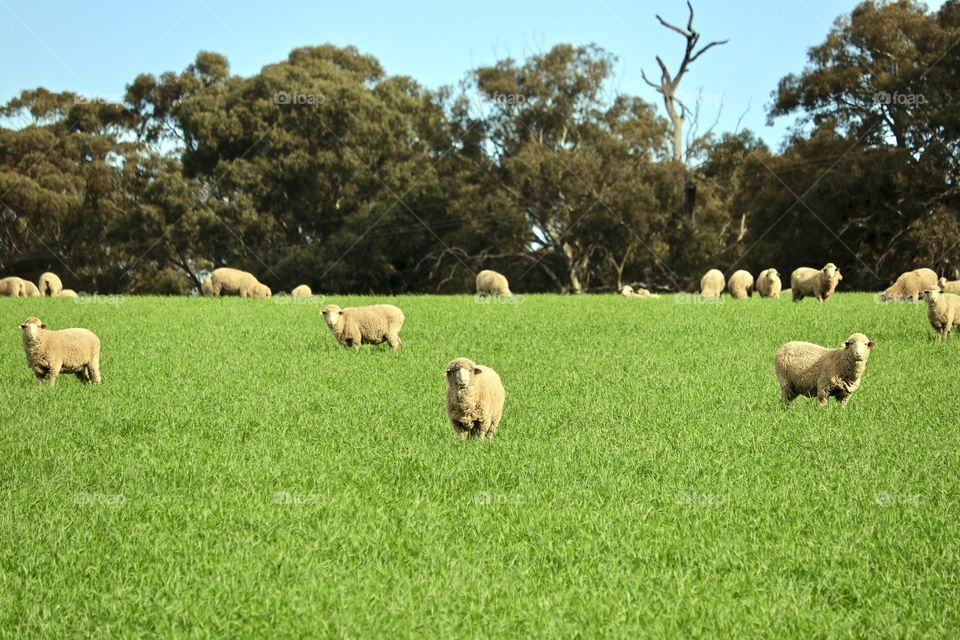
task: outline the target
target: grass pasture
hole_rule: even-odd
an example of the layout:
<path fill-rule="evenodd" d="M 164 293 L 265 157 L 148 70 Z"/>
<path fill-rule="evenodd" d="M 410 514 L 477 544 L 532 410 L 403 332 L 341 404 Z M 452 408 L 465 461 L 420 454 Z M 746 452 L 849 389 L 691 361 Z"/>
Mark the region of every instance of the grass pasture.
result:
<path fill-rule="evenodd" d="M 685 295 L 637 301 L 614 296 L 524 295 L 515 302 L 476 302 L 473 297 L 408 296 L 391 300 L 406 313 L 405 350 L 395 355 L 384 346 L 351 352 L 337 346 L 321 322 L 317 301 L 177 298 L 0 299 L 0 636 L 242 636 L 441 637 L 759 636 L 783 637 L 952 635 L 960 628 L 960 407 L 956 400 L 960 339 L 936 343 L 922 304 L 879 305 L 870 294 L 840 293 L 827 303 L 759 300 L 706 303 Z M 801 339 L 834 346 L 857 330 L 877 341 L 861 387 L 845 410 L 802 397 L 785 413 L 773 371 L 773 352 L 786 340 Z M 103 385 L 89 388 L 64 375 L 55 388 L 37 388 L 25 363 L 17 324 L 36 314 L 52 327 L 87 326 L 103 339 Z M 458 443 L 445 419 L 443 367 L 460 354 L 497 369 L 508 391 L 504 417 L 494 441 Z M 384 299 L 336 296 L 325 301 L 350 306 Z"/>

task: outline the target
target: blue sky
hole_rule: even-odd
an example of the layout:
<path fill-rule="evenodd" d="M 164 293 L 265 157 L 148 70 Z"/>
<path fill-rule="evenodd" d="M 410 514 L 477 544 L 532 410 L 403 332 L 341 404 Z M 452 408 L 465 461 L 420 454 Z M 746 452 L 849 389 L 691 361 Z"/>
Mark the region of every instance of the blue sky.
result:
<path fill-rule="evenodd" d="M 38 86 L 113 99 L 121 97 L 126 84 L 141 72 L 181 71 L 201 49 L 225 53 L 235 74 L 250 75 L 267 64 L 281 60 L 295 47 L 320 43 L 351 44 L 379 59 L 388 73 L 410 75 L 428 87 L 457 83 L 469 69 L 507 56 L 520 59 L 564 41 L 576 44 L 596 43 L 618 57 L 616 85 L 620 91 L 655 101 L 658 95 L 641 81 L 641 68 L 657 78 L 655 56 L 661 53 L 672 70 L 682 54 L 682 37 L 661 27 L 653 16 L 658 13 L 671 22 L 685 22 L 687 9 L 683 1 L 602 0 L 538 2 L 490 0 L 484 3 L 424 0 L 389 0 L 351 3 L 272 1 L 187 0 L 152 3 L 102 1 L 0 0 L 0 58 L 5 61 L 0 81 L 0 101 L 5 102 L 24 89 Z M 854 0 L 743 1 L 697 0 L 695 25 L 703 33 L 702 42 L 730 38 L 729 44 L 712 50 L 696 62 L 681 88 L 689 97 L 703 91 L 702 127 L 710 126 L 723 102 L 717 131 L 732 131 L 745 110 L 741 126 L 754 130 L 775 148 L 791 122 L 779 119 L 773 128 L 766 125 L 766 108 L 779 77 L 803 69 L 807 49 L 823 40 L 836 17 L 857 5 Z"/>

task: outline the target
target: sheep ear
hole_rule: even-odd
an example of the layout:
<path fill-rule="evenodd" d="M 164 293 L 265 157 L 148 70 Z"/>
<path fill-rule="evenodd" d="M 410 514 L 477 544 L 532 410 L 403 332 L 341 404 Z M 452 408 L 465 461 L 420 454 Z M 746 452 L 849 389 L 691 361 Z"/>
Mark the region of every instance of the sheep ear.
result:
<path fill-rule="evenodd" d="M 48 326 L 44 323 L 41 323 L 40 326 L 41 329 L 46 329 L 47 327 Z"/>
<path fill-rule="evenodd" d="M 473 371 L 474 375 L 480 375 L 482 372 L 483 371 L 479 368 L 474 368 Z"/>
<path fill-rule="evenodd" d="M 24 329 L 26 328 L 26 324 L 21 324 L 19 325 L 20 329 Z"/>
<path fill-rule="evenodd" d="M 841 345 L 845 348 L 847 348 L 851 346 L 852 342 L 848 340 Z"/>
<path fill-rule="evenodd" d="M 869 348 L 874 348 L 876 344 L 875 341 L 871 341 L 868 341 L 867 346 Z"/>

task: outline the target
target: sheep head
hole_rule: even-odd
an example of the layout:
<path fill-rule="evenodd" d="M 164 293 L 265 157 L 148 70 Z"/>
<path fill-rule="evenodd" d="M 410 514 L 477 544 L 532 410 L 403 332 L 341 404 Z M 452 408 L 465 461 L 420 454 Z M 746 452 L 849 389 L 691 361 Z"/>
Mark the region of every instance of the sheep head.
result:
<path fill-rule="evenodd" d="M 842 345 L 848 354 L 855 360 L 864 362 L 868 359 L 870 350 L 875 347 L 875 342 L 871 340 L 865 335 L 861 333 L 854 333 Z"/>
<path fill-rule="evenodd" d="M 445 376 L 449 387 L 458 387 L 462 388 L 468 386 L 474 377 L 482 374 L 482 370 L 471 360 L 465 357 L 460 357 L 450 362 L 445 369 Z"/>
<path fill-rule="evenodd" d="M 47 328 L 47 325 L 39 319 L 35 317 L 30 317 L 22 324 L 19 325 L 25 339 L 32 341 L 38 337 L 41 331 Z"/>
<path fill-rule="evenodd" d="M 929 303 L 934 304 L 940 299 L 941 295 L 941 288 L 928 288 L 923 291 L 923 299 Z"/>

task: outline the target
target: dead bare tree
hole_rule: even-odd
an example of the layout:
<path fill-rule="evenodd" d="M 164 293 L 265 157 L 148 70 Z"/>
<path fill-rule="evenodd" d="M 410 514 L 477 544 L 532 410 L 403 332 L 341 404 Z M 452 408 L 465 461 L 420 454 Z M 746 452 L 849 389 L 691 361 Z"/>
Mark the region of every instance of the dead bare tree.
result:
<path fill-rule="evenodd" d="M 686 41 L 685 51 L 679 67 L 675 74 L 671 73 L 660 55 L 655 58 L 661 72 L 661 78 L 659 83 L 652 82 L 641 69 L 643 80 L 662 95 L 665 108 L 672 125 L 671 138 L 673 159 L 678 162 L 683 162 L 683 125 L 688 109 L 677 95 L 677 90 L 683 77 L 689 69 L 690 65 L 712 47 L 726 44 L 730 40 L 713 41 L 697 50 L 701 34 L 693 27 L 694 11 L 692 4 L 688 1 L 689 16 L 685 29 L 664 20 L 660 15 L 655 15 L 661 25 L 682 35 Z"/>

